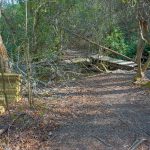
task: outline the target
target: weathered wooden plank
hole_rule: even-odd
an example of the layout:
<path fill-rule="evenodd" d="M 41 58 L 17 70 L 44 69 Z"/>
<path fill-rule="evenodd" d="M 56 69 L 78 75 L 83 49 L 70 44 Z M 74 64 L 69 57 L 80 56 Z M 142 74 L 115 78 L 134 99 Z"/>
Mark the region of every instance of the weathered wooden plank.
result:
<path fill-rule="evenodd" d="M 65 63 L 70 64 L 74 64 L 83 63 L 90 62 L 90 59 L 86 58 L 83 58 L 79 57 L 81 58 L 76 58 L 65 60 L 64 61 Z"/>
<path fill-rule="evenodd" d="M 131 61 L 127 61 L 113 58 L 106 56 L 97 55 L 93 55 L 89 57 L 91 57 L 91 59 L 102 61 L 107 62 L 111 64 L 115 64 L 120 66 L 132 68 L 136 67 L 137 65 L 135 62 Z"/>

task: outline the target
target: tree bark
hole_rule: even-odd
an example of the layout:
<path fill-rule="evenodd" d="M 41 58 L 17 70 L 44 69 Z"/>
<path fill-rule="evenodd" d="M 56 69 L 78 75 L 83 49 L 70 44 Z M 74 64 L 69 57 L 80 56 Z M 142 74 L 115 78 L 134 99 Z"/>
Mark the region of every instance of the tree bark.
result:
<path fill-rule="evenodd" d="M 150 64 L 150 53 L 149 56 L 147 60 L 143 66 L 142 67 L 142 71 L 145 73 L 148 68 Z"/>
<path fill-rule="evenodd" d="M 135 79 L 136 80 L 140 78 L 144 78 L 144 73 L 143 73 L 141 60 L 143 51 L 145 44 L 145 43 L 142 39 L 140 36 L 137 48 L 136 62 L 138 66 L 137 71 L 137 73 Z"/>
<path fill-rule="evenodd" d="M 0 60 L 1 58 L 0 70 L 3 70 L 5 72 L 3 73 L 7 73 L 11 72 L 11 70 L 9 66 L 9 59 L 6 48 L 5 47 L 3 43 L 3 41 L 1 35 L 0 36 L 0 57 L 1 55 Z"/>
<path fill-rule="evenodd" d="M 145 43 L 146 43 L 150 44 L 150 38 L 148 28 L 148 22 L 144 20 L 140 19 L 139 18 L 139 22 L 140 34 L 141 36 L 138 43 L 137 49 L 136 62 L 138 65 L 137 73 L 135 79 L 136 80 L 141 80 L 145 78 L 145 73 L 149 66 L 150 62 L 150 55 L 146 63 L 142 65 L 141 61 L 142 55 L 144 49 Z"/>

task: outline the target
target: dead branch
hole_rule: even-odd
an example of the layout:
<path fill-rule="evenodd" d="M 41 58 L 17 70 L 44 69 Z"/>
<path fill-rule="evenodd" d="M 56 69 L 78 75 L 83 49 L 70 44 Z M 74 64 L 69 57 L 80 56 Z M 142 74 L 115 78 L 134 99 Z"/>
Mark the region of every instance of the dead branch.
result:
<path fill-rule="evenodd" d="M 100 72 L 105 73 L 107 73 L 106 69 L 105 71 L 104 71 L 97 66 L 93 64 L 90 65 L 92 66 L 97 70 Z M 105 68 L 104 67 L 104 69 L 105 69 Z"/>
<path fill-rule="evenodd" d="M 17 120 L 21 117 L 27 114 L 25 113 L 20 113 L 16 118 L 12 120 L 12 122 L 8 125 L 4 126 L 4 128 L 0 130 L 0 135 L 1 135 L 8 131 L 15 122 Z"/>
<path fill-rule="evenodd" d="M 103 139 L 99 137 L 95 136 L 91 136 L 96 139 L 102 143 L 106 146 L 108 147 L 112 147 L 112 145 L 111 145 Z"/>
<path fill-rule="evenodd" d="M 74 32 L 69 30 L 65 28 L 63 28 L 63 29 L 72 34 L 75 35 L 75 36 L 80 38 L 94 45 L 96 45 L 96 46 L 101 48 L 112 53 L 113 53 L 126 59 L 126 60 L 133 61 L 132 59 L 128 57 L 113 50 L 104 46 L 100 45 L 97 43 L 87 38 L 75 33 Z"/>
<path fill-rule="evenodd" d="M 147 139 L 143 138 L 139 139 L 138 139 L 134 141 L 132 145 L 128 150 L 136 150 L 143 142 L 148 141 Z"/>

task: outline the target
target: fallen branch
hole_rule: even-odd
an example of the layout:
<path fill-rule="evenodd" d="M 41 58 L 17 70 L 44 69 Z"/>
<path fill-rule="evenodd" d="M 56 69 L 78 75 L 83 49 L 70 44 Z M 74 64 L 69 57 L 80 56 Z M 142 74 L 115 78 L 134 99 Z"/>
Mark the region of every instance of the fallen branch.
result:
<path fill-rule="evenodd" d="M 97 46 L 98 47 L 99 47 L 105 50 L 115 54 L 122 57 L 126 59 L 126 60 L 133 61 L 132 59 L 122 54 L 118 53 L 118 52 L 104 46 L 100 45 L 97 43 L 87 38 L 75 33 L 74 32 L 69 30 L 65 28 L 62 28 L 65 30 L 70 33 L 71 31 L 71 35 L 72 34 L 90 43 Z"/>
<path fill-rule="evenodd" d="M 113 146 L 107 143 L 109 142 L 107 142 L 101 138 L 96 136 L 91 136 L 96 139 L 108 147 L 112 147 Z"/>
<path fill-rule="evenodd" d="M 0 128 L 0 135 L 1 135 L 7 131 L 8 129 L 8 125 L 4 126 L 3 126 L 1 130 Z"/>
<path fill-rule="evenodd" d="M 45 86 L 47 86 L 47 84 L 39 80 L 32 77 L 30 77 L 30 79 L 39 83 Z M 16 65 L 17 68 L 26 79 L 27 75 L 24 71 L 20 69 L 18 65 Z"/>
<path fill-rule="evenodd" d="M 90 65 L 92 66 L 100 72 L 105 73 L 107 73 L 106 69 L 105 71 L 104 71 L 97 66 L 93 64 Z"/>
<path fill-rule="evenodd" d="M 81 76 L 79 75 L 83 75 L 83 73 L 80 73 L 72 71 L 65 71 L 65 73 L 70 73 L 75 74 Z"/>
<path fill-rule="evenodd" d="M 138 147 L 139 146 L 144 142 L 149 140 L 146 140 L 148 139 L 142 138 L 140 139 L 136 139 L 138 140 L 134 141 L 132 145 L 128 150 L 136 150 Z"/>
<path fill-rule="evenodd" d="M 8 131 L 15 122 L 17 120 L 22 116 L 26 115 L 26 113 L 22 113 L 20 114 L 14 119 L 12 121 L 9 125 L 4 126 L 4 128 L 2 129 L 0 129 L 0 135 L 1 135 Z"/>

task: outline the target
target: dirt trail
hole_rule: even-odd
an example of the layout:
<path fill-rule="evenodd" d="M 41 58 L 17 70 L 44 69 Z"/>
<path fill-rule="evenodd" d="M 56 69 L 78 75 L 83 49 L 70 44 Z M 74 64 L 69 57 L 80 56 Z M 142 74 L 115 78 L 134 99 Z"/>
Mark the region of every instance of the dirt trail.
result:
<path fill-rule="evenodd" d="M 143 138 L 150 140 L 150 90 L 142 88 L 132 85 L 132 79 L 135 73 L 129 72 L 115 73 L 97 75 L 92 77 L 83 78 L 80 80 L 57 87 L 53 90 L 53 98 L 51 94 L 52 91 L 48 90 L 50 95 L 42 99 L 43 103 L 45 100 L 46 106 L 42 109 L 45 111 L 48 107 L 48 111 L 41 115 L 41 117 L 34 120 L 39 122 L 31 125 L 32 120 L 31 117 L 26 116 L 22 129 L 18 125 L 18 129 L 12 128 L 9 132 L 9 146 L 14 150 L 78 150 L 128 150 L 131 145 L 138 139 Z M 137 150 L 149 150 L 150 145 L 147 141 Z M 0 118 L 0 123 L 4 122 L 8 118 L 4 116 Z M 45 122 L 39 123 L 42 118 Z M 8 138 L 6 133 L 6 138 L 2 140 L 4 141 Z M 31 126 L 28 127 L 28 122 Z M 16 127 L 15 123 L 13 127 Z M 20 120 L 21 124 L 22 120 Z"/>
<path fill-rule="evenodd" d="M 56 94 L 59 98 L 63 100 L 64 103 L 58 104 L 59 110 L 64 109 L 73 115 L 70 119 L 62 121 L 62 123 L 59 128 L 55 131 L 53 133 L 54 138 L 50 149 L 67 150 L 127 150 L 132 144 L 136 139 L 144 137 L 149 139 L 150 135 L 150 95 L 149 91 L 132 85 L 131 81 L 133 77 L 133 74 L 123 74 L 119 73 L 119 74 L 100 75 L 93 77 L 81 80 L 74 84 L 74 86 L 72 82 L 69 87 L 62 87 L 56 90 Z M 146 146 L 142 148 L 148 148 Z"/>

